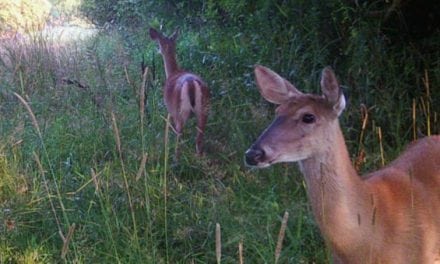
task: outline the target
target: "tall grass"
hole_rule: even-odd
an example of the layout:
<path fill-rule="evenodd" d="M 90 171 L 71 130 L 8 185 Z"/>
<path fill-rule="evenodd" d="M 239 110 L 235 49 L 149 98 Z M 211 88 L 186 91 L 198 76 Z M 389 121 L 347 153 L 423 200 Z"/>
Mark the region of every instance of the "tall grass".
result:
<path fill-rule="evenodd" d="M 176 137 L 168 126 L 167 115 L 162 99 L 163 67 L 159 56 L 143 30 L 131 30 L 132 39 L 124 38 L 123 32 L 107 31 L 90 40 L 68 46 L 58 46 L 43 38 L 35 37 L 30 41 L 1 46 L 0 73 L 0 263 L 37 263 L 70 262 L 91 263 L 274 263 L 329 263 L 327 251 L 311 216 L 305 193 L 304 183 L 295 165 L 281 164 L 261 171 L 249 170 L 243 166 L 243 153 L 273 117 L 273 107 L 261 100 L 253 82 L 252 65 L 261 63 L 280 71 L 301 88 L 313 92 L 317 90 L 320 67 L 327 63 L 334 66 L 350 103 L 341 122 L 358 169 L 364 171 L 380 167 L 398 154 L 406 143 L 423 134 L 438 134 L 440 129 L 438 114 L 440 70 L 436 67 L 421 68 L 412 52 L 389 49 L 378 41 L 372 47 L 364 41 L 364 35 L 352 35 L 343 57 L 330 56 L 338 42 L 320 43 L 313 24 L 319 14 L 300 25 L 303 29 L 292 27 L 290 33 L 267 40 L 264 35 L 270 27 L 264 26 L 261 33 L 249 30 L 239 34 L 226 29 L 204 29 L 197 34 L 188 27 L 183 27 L 178 49 L 179 59 L 185 67 L 199 73 L 207 80 L 212 93 L 212 106 L 206 133 L 206 155 L 200 158 L 194 154 L 194 120 L 190 120 L 180 143 L 181 155 L 178 163 L 172 163 Z M 298 34 L 305 28 L 314 28 L 304 35 Z M 141 66 L 142 57 L 147 68 Z"/>

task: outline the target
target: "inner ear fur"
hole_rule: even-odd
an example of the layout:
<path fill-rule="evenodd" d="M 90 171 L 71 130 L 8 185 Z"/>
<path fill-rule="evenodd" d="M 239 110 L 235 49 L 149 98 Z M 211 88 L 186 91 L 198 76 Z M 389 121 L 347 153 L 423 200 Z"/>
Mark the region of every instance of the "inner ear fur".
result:
<path fill-rule="evenodd" d="M 321 89 L 325 98 L 332 105 L 338 117 L 344 109 L 346 104 L 345 98 L 340 87 L 336 77 L 331 67 L 327 67 L 323 69 L 321 77 Z"/>
<path fill-rule="evenodd" d="M 261 94 L 266 100 L 275 104 L 281 104 L 293 97 L 297 95 L 303 94 L 293 85 L 290 82 L 283 78 L 275 72 L 268 68 L 260 65 L 255 65 L 255 76 L 257 85 Z"/>

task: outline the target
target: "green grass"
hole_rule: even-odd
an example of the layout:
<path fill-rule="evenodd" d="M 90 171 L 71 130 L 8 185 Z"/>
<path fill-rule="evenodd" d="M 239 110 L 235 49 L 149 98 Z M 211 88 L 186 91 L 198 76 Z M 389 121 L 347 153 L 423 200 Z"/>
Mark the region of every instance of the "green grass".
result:
<path fill-rule="evenodd" d="M 262 171 L 248 171 L 243 165 L 243 153 L 257 133 L 253 128 L 257 125 L 246 117 L 252 112 L 259 110 L 249 102 L 239 102 L 229 94 L 214 96 L 206 140 L 206 156 L 200 158 L 194 155 L 194 119 L 188 123 L 182 144 L 182 156 L 179 164 L 173 165 L 174 135 L 165 129 L 166 113 L 162 102 L 161 81 L 148 78 L 147 104 L 142 122 L 139 113 L 139 93 L 141 79 L 135 62 L 125 65 L 119 63 L 125 55 L 117 35 L 102 35 L 84 47 L 66 47 L 50 53 L 50 44 L 41 39 L 26 46 L 11 48 L 5 58 L 15 58 L 13 67 L 4 64 L 6 89 L 2 92 L 1 139 L 1 201 L 2 215 L 0 249 L 3 263 L 49 263 L 63 261 L 71 262 L 150 263 L 199 263 L 212 262 L 215 258 L 215 223 L 222 224 L 222 259 L 225 263 L 237 261 L 238 244 L 242 241 L 244 248 L 244 260 L 252 262 L 271 262 L 274 258 L 274 250 L 282 215 L 285 210 L 294 210 L 286 237 L 284 259 L 293 258 L 288 252 L 297 252 L 295 257 L 307 259 L 316 256 L 316 250 L 323 252 L 322 242 L 309 216 L 301 178 L 293 168 L 293 181 L 288 179 L 287 167 Z M 75 79 L 87 85 L 87 90 L 59 81 L 64 78 Z M 13 95 L 13 91 L 22 96 L 22 103 Z M 140 168 L 144 153 L 147 157 L 144 167 Z M 73 231 L 71 238 L 66 239 L 70 227 Z M 283 171 L 283 176 L 277 175 L 276 171 Z M 168 132 L 169 144 L 164 140 Z M 290 198 L 298 196 L 301 202 Z M 245 131 L 255 131 L 251 136 Z M 48 67 L 34 67 L 42 64 Z M 267 112 L 266 121 L 271 118 Z M 32 56 L 24 55 L 29 51 Z"/>
<path fill-rule="evenodd" d="M 275 40 L 286 49 L 277 49 L 257 33 L 239 35 L 228 31 L 205 31 L 197 35 L 188 28 L 183 28 L 178 57 L 184 66 L 200 74 L 207 80 L 212 92 L 212 106 L 205 139 L 206 155 L 200 158 L 195 155 L 195 121 L 188 122 L 181 144 L 181 158 L 178 164 L 173 163 L 175 136 L 166 127 L 166 111 L 162 100 L 163 66 L 155 47 L 143 31 L 131 31 L 132 39 L 126 39 L 121 32 L 108 31 L 87 42 L 54 47 L 48 40 L 36 37 L 28 43 L 17 43 L 13 46 L 3 45 L 0 68 L 0 263 L 212 263 L 216 262 L 215 227 L 218 222 L 221 226 L 222 263 L 238 263 L 238 246 L 242 242 L 244 263 L 273 263 L 280 225 L 285 211 L 290 213 L 279 263 L 329 263 L 329 256 L 312 217 L 301 175 L 295 165 L 280 164 L 264 170 L 250 170 L 243 165 L 243 153 L 272 119 L 275 109 L 262 101 L 253 82 L 252 64 L 262 63 L 277 70 L 304 90 L 317 91 L 319 74 L 322 64 L 335 64 L 329 50 L 336 44 L 321 45 L 313 37 L 307 50 L 303 45 L 311 36 L 293 34 L 280 36 Z M 419 67 L 413 53 L 374 47 L 362 47 L 361 36 L 354 36 L 351 45 L 335 69 L 350 103 L 341 121 L 354 160 L 361 149 L 366 153 L 366 159 L 362 164 L 361 171 L 373 170 L 381 166 L 381 143 L 386 161 L 392 160 L 413 137 L 413 121 L 419 133 L 427 134 L 428 126 L 432 134 L 439 133 L 440 125 L 438 114 L 440 70 L 436 67 L 425 67 L 431 84 L 429 95 L 422 80 L 425 68 Z M 146 102 L 144 114 L 140 114 L 140 92 L 142 80 L 139 64 L 143 55 L 146 59 L 149 72 L 146 85 Z M 369 109 L 367 126 L 362 130 L 361 102 Z M 86 87 L 65 83 L 66 79 L 78 81 Z M 412 117 L 412 99 L 416 102 L 416 117 Z M 378 140 L 378 126 L 382 129 L 383 139 Z M 14 92 L 23 97 L 24 102 L 19 101 Z"/>

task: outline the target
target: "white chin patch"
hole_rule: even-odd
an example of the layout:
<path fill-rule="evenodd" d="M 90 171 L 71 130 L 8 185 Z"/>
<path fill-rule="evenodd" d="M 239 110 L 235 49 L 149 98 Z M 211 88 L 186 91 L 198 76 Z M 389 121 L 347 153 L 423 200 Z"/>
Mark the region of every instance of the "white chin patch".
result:
<path fill-rule="evenodd" d="M 252 168 L 265 168 L 270 166 L 271 165 L 270 163 L 262 162 L 260 163 L 259 163 L 255 165 L 251 165 L 246 163 L 246 166 Z"/>
<path fill-rule="evenodd" d="M 287 162 L 297 162 L 305 159 L 308 157 L 301 155 L 293 155 L 285 154 L 280 156 L 279 156 L 276 161 L 272 162 L 274 163 Z"/>
<path fill-rule="evenodd" d="M 266 168 L 270 166 L 272 164 L 268 163 L 260 163 L 255 166 L 257 168 Z"/>

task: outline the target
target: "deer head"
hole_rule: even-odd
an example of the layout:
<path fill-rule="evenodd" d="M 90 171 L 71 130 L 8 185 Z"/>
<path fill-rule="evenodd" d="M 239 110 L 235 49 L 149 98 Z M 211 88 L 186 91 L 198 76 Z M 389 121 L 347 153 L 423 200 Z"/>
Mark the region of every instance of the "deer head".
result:
<path fill-rule="evenodd" d="M 151 39 L 157 42 L 158 42 L 161 54 L 173 54 L 175 53 L 176 45 L 176 40 L 179 34 L 179 30 L 177 28 L 174 32 L 170 37 L 167 37 L 162 34 L 155 29 L 150 27 L 149 32 Z"/>
<path fill-rule="evenodd" d="M 272 123 L 262 134 L 246 153 L 246 164 L 250 166 L 265 167 L 275 163 L 284 162 L 292 162 L 304 160 L 325 150 L 328 143 L 323 141 L 329 139 L 328 135 L 332 133 L 332 128 L 338 129 L 339 125 L 337 119 L 345 107 L 345 100 L 342 94 L 337 80 L 332 70 L 328 67 L 322 71 L 321 84 L 323 95 L 315 95 L 302 93 L 296 87 L 273 71 L 263 66 L 255 66 L 256 83 L 262 96 L 269 102 L 279 105 L 276 110 L 276 115 L 275 119 Z"/>

